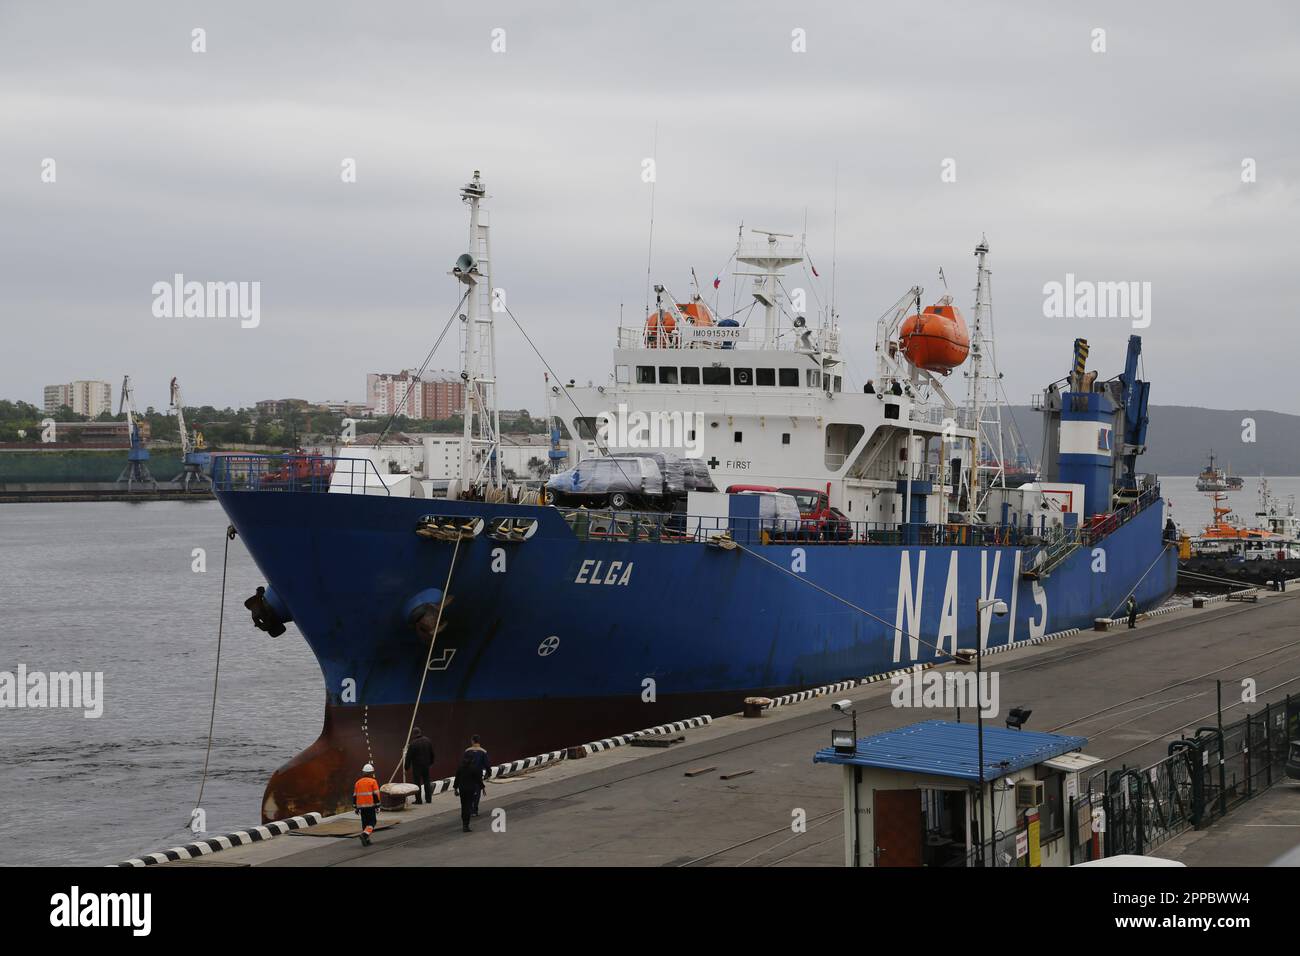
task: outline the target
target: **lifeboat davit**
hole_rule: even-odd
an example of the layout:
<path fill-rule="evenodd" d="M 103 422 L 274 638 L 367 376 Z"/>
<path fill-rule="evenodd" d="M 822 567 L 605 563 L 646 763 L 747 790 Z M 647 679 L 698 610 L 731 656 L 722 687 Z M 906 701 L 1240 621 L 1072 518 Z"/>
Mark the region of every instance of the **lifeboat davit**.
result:
<path fill-rule="evenodd" d="M 676 344 L 676 319 L 669 311 L 661 309 L 653 312 L 647 317 L 645 328 L 645 337 L 647 348 L 664 348 L 671 347 Z"/>
<path fill-rule="evenodd" d="M 941 301 L 906 319 L 900 328 L 899 339 L 903 353 L 912 364 L 918 368 L 947 375 L 966 360 L 969 353 L 970 339 L 967 327 L 959 310 L 951 304 L 951 298 L 946 296 Z"/>

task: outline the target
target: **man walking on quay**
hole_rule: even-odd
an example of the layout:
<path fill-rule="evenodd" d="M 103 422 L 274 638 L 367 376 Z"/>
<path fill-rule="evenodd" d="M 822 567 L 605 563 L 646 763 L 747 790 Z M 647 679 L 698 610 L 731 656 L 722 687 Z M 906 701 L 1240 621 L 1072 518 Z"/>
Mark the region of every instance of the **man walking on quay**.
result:
<path fill-rule="evenodd" d="M 1134 629 L 1136 625 L 1137 615 L 1137 605 L 1134 597 L 1130 594 L 1126 602 L 1126 606 L 1128 618 L 1128 629 Z"/>
<path fill-rule="evenodd" d="M 423 735 L 419 727 L 413 729 L 412 737 L 407 747 L 405 766 L 412 774 L 417 787 L 416 800 L 417 804 L 431 802 L 432 796 L 431 768 L 435 760 L 435 751 L 431 740 Z"/>
<path fill-rule="evenodd" d="M 377 823 L 377 812 L 380 802 L 380 788 L 374 776 L 374 766 L 368 762 L 362 769 L 362 776 L 357 781 L 354 787 L 354 810 L 360 815 L 363 828 L 361 835 L 361 841 L 364 846 L 368 846 L 372 843 L 370 837 Z"/>
<path fill-rule="evenodd" d="M 460 798 L 461 808 L 462 831 L 466 833 L 471 832 L 470 821 L 473 808 L 483 785 L 483 779 L 476 760 L 469 750 L 465 750 L 456 773 L 453 784 L 454 792 Z"/>
<path fill-rule="evenodd" d="M 487 752 L 481 745 L 479 735 L 475 734 L 471 738 L 471 746 L 464 752 L 473 758 L 475 765 L 480 771 L 483 784 L 475 794 L 472 806 L 472 816 L 479 816 L 479 801 L 487 780 L 490 774 L 491 763 Z"/>

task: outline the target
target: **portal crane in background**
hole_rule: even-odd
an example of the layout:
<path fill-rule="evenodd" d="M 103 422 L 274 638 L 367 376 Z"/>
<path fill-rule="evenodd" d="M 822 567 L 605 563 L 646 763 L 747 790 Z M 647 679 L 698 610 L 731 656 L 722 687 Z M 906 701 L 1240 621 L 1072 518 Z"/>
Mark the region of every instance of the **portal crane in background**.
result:
<path fill-rule="evenodd" d="M 118 482 L 126 482 L 128 492 L 133 490 L 133 485 L 137 482 L 150 485 L 153 490 L 157 490 L 157 483 L 150 473 L 148 466 L 149 452 L 144 443 L 134 404 L 129 374 L 124 377 L 118 414 L 125 413 L 130 444 L 127 465 L 119 477 Z"/>
<path fill-rule="evenodd" d="M 177 378 L 173 377 L 170 383 L 170 403 L 176 417 L 181 446 L 183 470 L 171 480 L 182 485 L 184 491 L 189 492 L 191 484 L 196 484 L 200 489 L 211 482 L 209 471 L 211 453 L 205 450 L 205 443 L 201 432 L 195 429 L 192 439 L 187 429 L 183 411 L 183 400 Z"/>

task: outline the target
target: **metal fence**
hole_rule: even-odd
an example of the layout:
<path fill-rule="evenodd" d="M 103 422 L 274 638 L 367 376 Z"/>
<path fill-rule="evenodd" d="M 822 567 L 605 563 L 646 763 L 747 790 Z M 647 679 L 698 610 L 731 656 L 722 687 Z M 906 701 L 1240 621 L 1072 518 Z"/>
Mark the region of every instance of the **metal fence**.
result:
<path fill-rule="evenodd" d="M 1170 743 L 1167 757 L 1145 768 L 1123 766 L 1102 771 L 1093 776 L 1086 791 L 1070 801 L 1072 828 L 1070 863 L 1120 854 L 1145 855 L 1184 831 L 1205 828 L 1284 777 L 1291 740 L 1300 739 L 1300 698 L 1290 696 L 1230 725 L 1199 727 L 1194 734 Z"/>

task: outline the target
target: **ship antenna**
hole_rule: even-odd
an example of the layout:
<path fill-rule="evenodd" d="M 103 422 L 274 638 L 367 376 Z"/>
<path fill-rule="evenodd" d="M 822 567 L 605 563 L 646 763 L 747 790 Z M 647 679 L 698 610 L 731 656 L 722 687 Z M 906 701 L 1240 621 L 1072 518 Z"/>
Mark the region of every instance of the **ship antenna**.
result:
<path fill-rule="evenodd" d="M 831 326 L 835 327 L 836 312 L 835 308 L 836 296 L 837 236 L 838 202 L 838 163 L 836 162 L 833 168 L 833 216 L 832 239 L 832 258 L 830 308 Z"/>
<path fill-rule="evenodd" d="M 654 128 L 652 152 L 652 178 L 650 182 L 651 187 L 648 246 L 647 257 L 647 271 L 645 293 L 645 316 L 649 315 L 652 264 L 655 199 L 655 192 L 657 181 L 657 121 Z"/>

